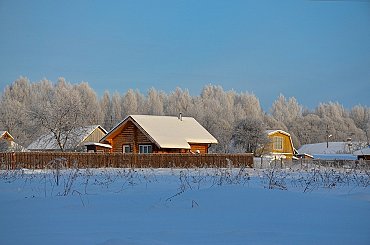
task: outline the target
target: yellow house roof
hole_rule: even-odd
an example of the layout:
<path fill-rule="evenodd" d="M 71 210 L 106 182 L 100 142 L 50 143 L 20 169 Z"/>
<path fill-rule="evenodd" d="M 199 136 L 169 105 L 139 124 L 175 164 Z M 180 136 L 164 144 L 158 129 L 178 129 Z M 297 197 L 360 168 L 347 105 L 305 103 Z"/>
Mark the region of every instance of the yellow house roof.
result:
<path fill-rule="evenodd" d="M 292 136 L 288 133 L 282 130 L 266 130 L 266 131 L 268 135 L 272 135 L 276 133 L 281 133 L 286 135 L 290 137 Z"/>

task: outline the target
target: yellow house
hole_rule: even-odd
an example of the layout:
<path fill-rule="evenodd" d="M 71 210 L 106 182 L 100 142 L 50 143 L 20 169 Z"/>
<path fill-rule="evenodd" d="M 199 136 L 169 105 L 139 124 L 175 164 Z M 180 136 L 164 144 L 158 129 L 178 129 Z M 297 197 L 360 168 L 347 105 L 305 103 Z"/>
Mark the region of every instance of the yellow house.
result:
<path fill-rule="evenodd" d="M 296 151 L 293 145 L 292 139 L 290 134 L 282 130 L 267 130 L 266 132 L 269 139 L 269 143 L 264 147 L 263 153 L 265 154 L 269 154 L 275 156 L 279 158 L 284 158 L 290 160 L 293 158 Z"/>

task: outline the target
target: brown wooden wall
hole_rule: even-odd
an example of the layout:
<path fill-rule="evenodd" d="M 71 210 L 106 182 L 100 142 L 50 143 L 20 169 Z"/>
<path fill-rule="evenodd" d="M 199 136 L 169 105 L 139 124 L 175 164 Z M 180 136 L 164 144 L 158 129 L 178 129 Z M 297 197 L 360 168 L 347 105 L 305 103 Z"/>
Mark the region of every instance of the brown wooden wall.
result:
<path fill-rule="evenodd" d="M 16 153 L 0 153 L 0 169 L 19 169 L 23 168 L 34 169 L 53 168 L 53 161 L 62 159 L 63 167 L 68 168 L 76 167 L 79 168 L 98 168 L 105 167 L 128 168 L 179 168 L 202 167 L 253 167 L 253 154 L 135 154 L 113 153 L 87 153 L 65 152 L 18 152 Z"/>
<path fill-rule="evenodd" d="M 128 121 L 125 125 L 120 133 L 112 139 L 111 143 L 112 145 L 112 152 L 118 153 L 122 153 L 122 149 L 123 145 L 130 145 L 131 151 L 133 153 L 138 153 L 139 150 L 138 147 L 139 144 L 150 144 L 153 146 L 152 142 L 148 139 L 146 135 L 142 132 L 130 121 Z"/>
<path fill-rule="evenodd" d="M 191 150 L 194 154 L 197 150 L 202 154 L 208 153 L 208 144 L 199 144 L 191 143 L 190 142 Z"/>

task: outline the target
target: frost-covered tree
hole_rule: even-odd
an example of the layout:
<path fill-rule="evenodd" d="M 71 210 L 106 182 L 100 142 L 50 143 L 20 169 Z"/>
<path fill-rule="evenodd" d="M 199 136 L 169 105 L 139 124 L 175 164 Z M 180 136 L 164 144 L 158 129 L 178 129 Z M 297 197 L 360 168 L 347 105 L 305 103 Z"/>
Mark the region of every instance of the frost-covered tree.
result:
<path fill-rule="evenodd" d="M 151 115 L 164 115 L 163 100 L 163 95 L 154 88 L 150 88 L 152 89 L 149 89 L 147 97 L 147 106 L 146 104 L 147 113 Z"/>
<path fill-rule="evenodd" d="M 79 95 L 79 93 L 75 86 L 67 82 L 61 77 L 54 86 L 42 86 L 37 90 L 33 90 L 33 100 L 27 108 L 28 116 L 35 124 L 35 126 L 41 127 L 42 130 L 47 133 L 51 133 L 56 141 L 61 151 L 64 151 L 67 142 L 71 139 L 75 137 L 74 133 L 79 126 L 84 125 L 85 118 L 84 117 L 85 113 Z"/>
<path fill-rule="evenodd" d="M 354 141 L 369 141 L 370 127 L 369 118 L 370 113 L 368 107 L 356 106 L 349 111 L 337 102 L 321 103 L 312 111 L 303 108 L 294 97 L 286 98 L 281 94 L 271 107 L 271 114 L 267 114 L 262 110 L 258 98 L 253 94 L 246 92 L 225 91 L 221 86 L 211 85 L 204 86 L 200 95 L 191 96 L 188 90 L 179 88 L 167 94 L 152 87 L 145 96 L 137 90 L 129 89 L 126 93 L 120 94 L 116 92 L 112 95 L 107 91 L 99 99 L 94 90 L 85 82 L 73 85 L 60 78 L 56 84 L 47 80 L 31 83 L 27 78 L 21 77 L 6 88 L 0 95 L 0 130 L 8 130 L 19 144 L 27 145 L 42 134 L 53 131 L 57 132 L 61 125 L 67 125 L 64 130 L 73 127 L 95 124 L 99 124 L 109 130 L 126 116 L 130 114 L 177 115 L 181 112 L 185 116 L 192 116 L 219 140 L 219 144 L 210 149 L 214 152 L 235 152 L 234 146 L 230 143 L 238 123 L 247 118 L 251 120 L 263 122 L 265 129 L 281 129 L 290 133 L 296 148 L 301 144 L 321 142 L 326 140 L 327 129 L 332 136 L 331 141 L 343 141 L 350 137 Z"/>
<path fill-rule="evenodd" d="M 178 115 L 180 112 L 185 115 L 190 115 L 193 104 L 193 99 L 190 95 L 188 90 L 182 90 L 181 88 L 177 87 L 176 89 L 167 96 L 167 99 L 164 106 L 165 112 L 165 114 L 170 115 Z"/>
<path fill-rule="evenodd" d="M 234 100 L 234 106 L 233 108 L 235 116 L 235 120 L 240 120 L 246 117 L 256 118 L 257 119 L 261 119 L 263 114 L 258 98 L 253 94 L 247 93 L 243 93 L 243 92 L 239 94 L 234 94 L 235 99 Z"/>
<path fill-rule="evenodd" d="M 139 113 L 138 112 L 138 101 L 137 92 L 131 89 L 129 89 L 125 94 L 122 100 L 123 105 L 123 111 L 125 115 L 125 116 L 135 114 Z"/>
<path fill-rule="evenodd" d="M 301 116 L 302 116 L 302 106 L 298 104 L 297 100 L 293 97 L 287 99 L 283 96 L 285 95 L 280 94 L 277 100 L 273 103 L 272 107 L 271 112 L 274 118 L 280 122 L 282 122 L 286 125 L 290 124 L 292 121 Z"/>
<path fill-rule="evenodd" d="M 101 112 L 102 110 L 103 117 L 102 124 L 104 128 L 108 130 L 112 129 L 113 125 L 113 110 L 110 95 L 109 91 L 105 91 L 99 103 L 100 107 Z"/>
<path fill-rule="evenodd" d="M 342 105 L 337 102 L 333 103 L 332 101 L 328 103 L 320 103 L 316 109 L 316 113 L 320 118 L 324 126 L 328 125 L 331 131 L 332 132 L 329 133 L 333 135 L 332 140 L 337 141 L 344 141 L 349 138 L 358 141 L 365 140 L 365 132 L 357 128 L 353 119 L 348 115 L 350 114 Z"/>
<path fill-rule="evenodd" d="M 11 132 L 12 136 L 19 142 L 23 142 L 30 143 L 30 134 L 32 134 L 32 130 L 30 130 L 29 124 L 32 124 L 32 122 L 28 121 L 26 117 L 26 107 L 30 102 L 32 94 L 30 81 L 27 78 L 21 77 L 10 85 L 6 87 L 2 95 L 0 95 L 0 130 L 5 130 Z"/>
<path fill-rule="evenodd" d="M 111 100 L 112 113 L 111 116 L 112 127 L 113 127 L 120 122 L 123 118 L 123 106 L 122 99 L 119 93 L 117 92 L 115 92 L 112 97 Z"/>
<path fill-rule="evenodd" d="M 350 112 L 350 116 L 353 120 L 356 126 L 360 129 L 364 131 L 366 137 L 366 141 L 369 146 L 370 142 L 369 140 L 370 136 L 370 108 L 365 106 L 357 105 L 352 108 Z"/>
<path fill-rule="evenodd" d="M 81 83 L 76 85 L 75 87 L 79 95 L 83 113 L 83 117 L 85 118 L 84 123 L 86 125 L 82 125 L 80 126 L 91 125 L 95 125 L 99 124 L 103 121 L 104 117 L 104 111 L 100 109 L 99 101 L 97 95 L 93 89 L 91 88 L 87 82 L 83 82 Z"/>
<path fill-rule="evenodd" d="M 239 121 L 234 129 L 234 132 L 232 136 L 232 142 L 237 148 L 242 149 L 246 152 L 248 152 L 256 154 L 257 150 L 265 145 L 268 141 L 267 135 L 265 132 L 265 128 L 262 121 L 258 119 L 249 118 L 245 118 L 244 120 Z"/>
<path fill-rule="evenodd" d="M 211 150 L 218 152 L 229 152 L 230 145 L 230 141 L 232 134 L 232 130 L 234 126 L 234 115 L 233 111 L 234 101 L 234 92 L 225 92 L 221 86 L 208 85 L 204 87 L 200 96 L 194 100 L 193 115 L 207 130 L 217 138 L 219 143 L 215 146 Z"/>

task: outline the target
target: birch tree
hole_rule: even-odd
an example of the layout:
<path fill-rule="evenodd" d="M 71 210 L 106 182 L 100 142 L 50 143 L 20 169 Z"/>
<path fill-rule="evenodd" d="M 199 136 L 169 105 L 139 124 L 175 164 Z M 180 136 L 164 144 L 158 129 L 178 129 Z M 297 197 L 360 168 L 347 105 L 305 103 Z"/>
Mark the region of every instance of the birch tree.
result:
<path fill-rule="evenodd" d="M 123 109 L 125 116 L 135 114 L 139 113 L 138 112 L 138 102 L 137 93 L 136 93 L 131 89 L 129 89 L 125 94 L 123 98 Z"/>
<path fill-rule="evenodd" d="M 67 142 L 75 137 L 74 133 L 77 128 L 81 127 L 84 123 L 85 118 L 83 116 L 84 114 L 78 91 L 71 85 L 62 78 L 60 78 L 55 86 L 42 86 L 37 90 L 33 91 L 33 100 L 28 109 L 28 117 L 37 124 L 34 125 L 40 125 L 44 132 L 52 134 L 58 145 L 61 151 L 64 151 L 66 146 Z"/>
<path fill-rule="evenodd" d="M 31 89 L 31 85 L 28 79 L 24 77 L 21 77 L 12 84 L 6 87 L 4 91 L 0 96 L 0 130 L 5 130 L 11 133 L 14 138 L 19 142 L 26 143 L 30 143 L 30 133 L 32 136 L 32 132 L 28 126 L 33 122 L 29 122 L 26 117 L 26 107 L 30 102 L 31 96 L 32 94 Z"/>
<path fill-rule="evenodd" d="M 366 139 L 367 144 L 370 145 L 370 140 L 369 142 L 370 134 L 370 108 L 364 106 L 358 105 L 354 107 L 353 107 L 351 111 L 350 112 L 350 116 L 353 120 L 356 126 L 360 129 L 364 131 Z"/>

